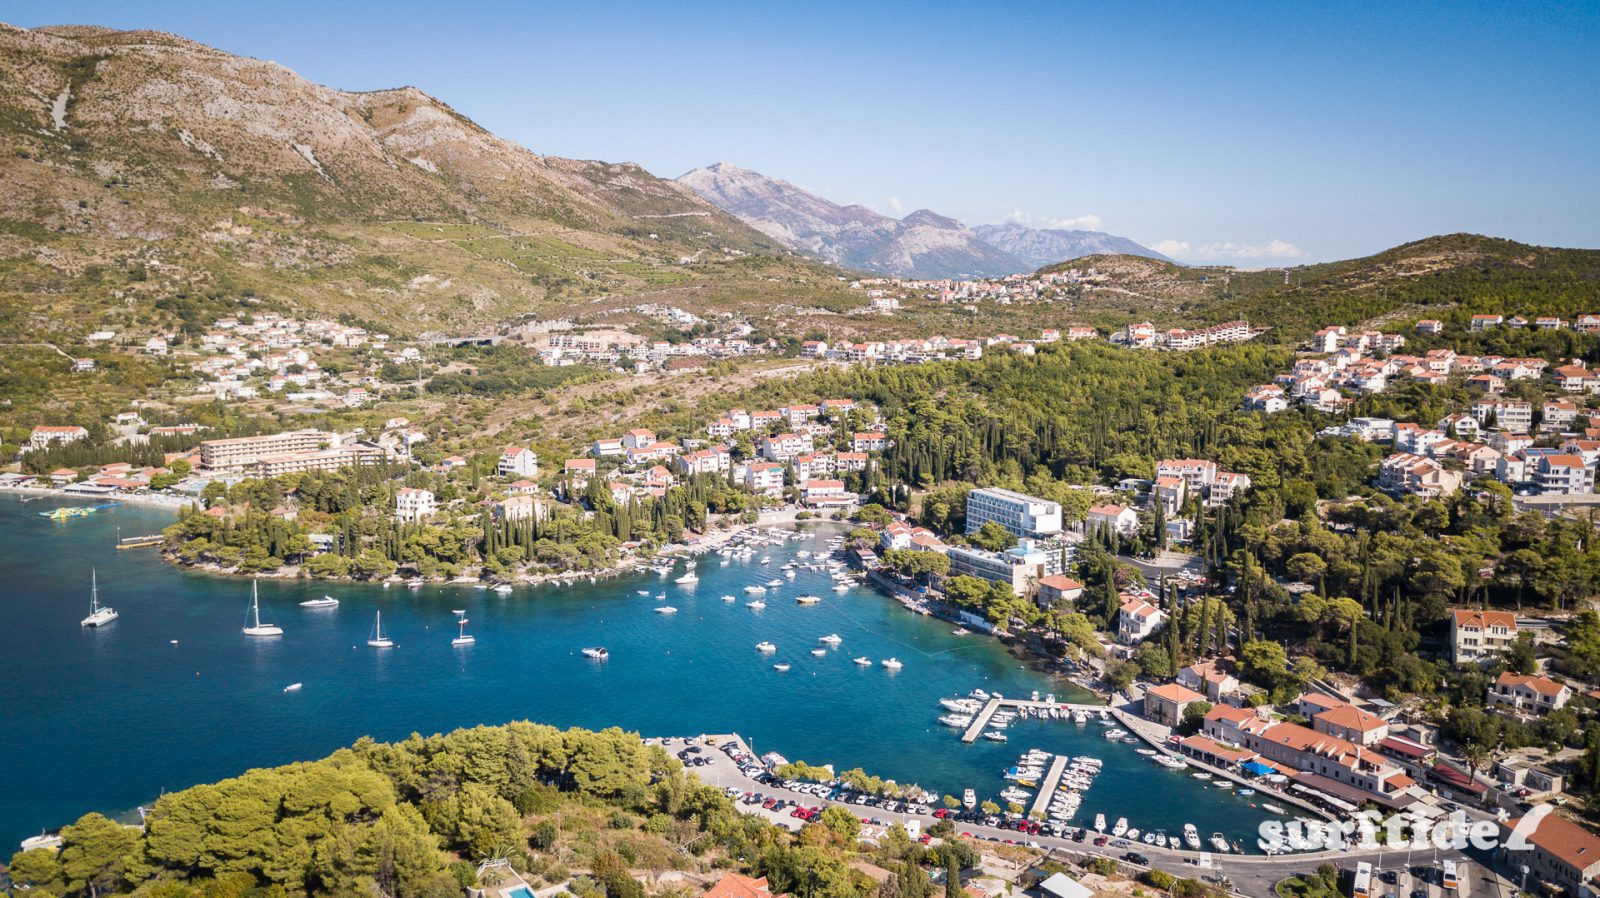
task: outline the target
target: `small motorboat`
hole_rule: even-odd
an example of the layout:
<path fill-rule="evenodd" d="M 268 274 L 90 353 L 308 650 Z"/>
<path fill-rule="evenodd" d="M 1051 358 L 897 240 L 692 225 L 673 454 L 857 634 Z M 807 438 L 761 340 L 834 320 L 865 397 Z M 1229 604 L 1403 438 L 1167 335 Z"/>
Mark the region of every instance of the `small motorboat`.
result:
<path fill-rule="evenodd" d="M 299 603 L 300 607 L 316 609 L 337 607 L 340 600 L 324 594 L 321 598 L 310 599 Z"/>
<path fill-rule="evenodd" d="M 697 583 L 699 579 L 696 573 L 692 570 L 675 579 L 676 583 L 685 585 Z"/>
<path fill-rule="evenodd" d="M 1106 822 L 1104 814 L 1096 814 L 1093 824 L 1094 829 L 1099 832 L 1105 832 L 1106 828 Z"/>
<path fill-rule="evenodd" d="M 800 595 L 796 600 L 799 605 L 813 605 L 821 602 L 821 598 L 814 595 Z"/>
<path fill-rule="evenodd" d="M 1209 841 L 1213 849 L 1219 853 L 1228 853 L 1230 850 L 1230 845 L 1222 834 L 1219 832 L 1212 834 Z"/>
<path fill-rule="evenodd" d="M 1191 823 L 1186 823 L 1183 827 L 1183 842 L 1192 850 L 1200 850 L 1201 846 L 1201 842 L 1196 827 Z"/>
<path fill-rule="evenodd" d="M 823 648 L 812 649 L 811 654 L 819 657 L 827 655 L 827 650 Z"/>
<path fill-rule="evenodd" d="M 1195 779 L 1205 781 L 1212 779 L 1212 773 L 1202 771 L 1200 772 L 1196 772 L 1190 775 Z"/>
<path fill-rule="evenodd" d="M 603 661 L 609 659 L 609 651 L 604 647 L 585 647 L 580 651 L 584 656 L 593 660 L 598 660 Z"/>
<path fill-rule="evenodd" d="M 1243 797 L 1249 797 L 1257 794 L 1256 790 L 1252 788 L 1241 788 L 1236 793 L 1237 795 Z"/>
<path fill-rule="evenodd" d="M 653 609 L 654 613 L 666 615 L 676 614 L 678 610 L 675 606 L 660 606 Z"/>
<path fill-rule="evenodd" d="M 842 638 L 837 634 L 830 634 L 819 638 L 819 642 L 825 643 L 829 645 L 836 646 L 842 643 Z"/>
<path fill-rule="evenodd" d="M 986 740 L 998 742 L 1008 742 L 1008 737 L 1004 733 L 992 730 L 983 733 L 982 736 Z"/>
<path fill-rule="evenodd" d="M 1269 812 L 1281 815 L 1286 815 L 1287 811 L 1279 805 L 1268 803 L 1264 803 L 1260 806 Z"/>
<path fill-rule="evenodd" d="M 891 670 L 900 670 L 903 666 L 902 662 L 900 662 L 895 658 L 891 657 L 891 658 L 882 660 L 881 663 L 884 668 Z"/>
<path fill-rule="evenodd" d="M 778 662 L 773 665 L 773 668 L 777 671 L 782 672 L 786 672 L 791 669 L 791 665 L 786 662 Z"/>
<path fill-rule="evenodd" d="M 721 601 L 727 603 L 731 603 L 736 601 L 736 597 L 732 595 L 721 595 Z"/>
<path fill-rule="evenodd" d="M 765 653 L 771 653 L 776 651 L 776 645 L 769 641 L 763 641 L 758 643 L 757 643 L 755 647 L 758 652 Z"/>
<path fill-rule="evenodd" d="M 513 592 L 513 587 L 509 584 L 502 583 L 497 585 L 493 588 L 496 593 L 502 595 L 506 595 Z"/>
<path fill-rule="evenodd" d="M 856 665 L 865 666 L 871 666 L 872 662 L 869 658 L 863 657 L 858 657 L 852 660 Z"/>
<path fill-rule="evenodd" d="M 1119 817 L 1112 827 L 1111 831 L 1112 837 L 1121 837 L 1128 831 L 1128 823 L 1126 817 Z"/>
<path fill-rule="evenodd" d="M 752 610 L 757 611 L 761 611 L 766 607 L 766 603 L 760 599 L 746 603 L 746 606 Z"/>
<path fill-rule="evenodd" d="M 303 687 L 302 683 L 297 682 L 285 686 L 282 691 L 287 693 L 300 691 Z"/>
<path fill-rule="evenodd" d="M 961 636 L 965 635 L 969 635 L 971 631 L 963 627 L 959 627 L 952 631 L 954 635 Z"/>

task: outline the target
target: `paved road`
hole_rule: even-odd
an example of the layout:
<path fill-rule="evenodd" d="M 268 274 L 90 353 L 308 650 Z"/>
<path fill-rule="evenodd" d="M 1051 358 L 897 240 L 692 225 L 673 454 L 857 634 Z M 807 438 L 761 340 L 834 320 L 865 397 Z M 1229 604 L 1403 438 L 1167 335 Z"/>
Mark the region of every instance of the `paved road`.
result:
<path fill-rule="evenodd" d="M 1270 857 L 1262 855 L 1213 855 L 1215 870 L 1203 870 L 1196 866 L 1198 854 L 1136 843 L 1133 848 L 1094 847 L 1091 840 L 1081 843 L 1064 838 L 1022 835 L 1016 832 L 967 823 L 956 823 L 957 831 L 980 837 L 1026 842 L 1054 851 L 1057 856 L 1080 857 L 1104 856 L 1119 860 L 1130 849 L 1149 857 L 1152 866 L 1181 877 L 1196 878 L 1222 873 L 1230 880 L 1235 891 L 1252 898 L 1274 898 L 1273 885 L 1285 877 L 1314 871 L 1324 861 L 1349 868 L 1362 861 L 1372 862 L 1376 870 L 1408 869 L 1412 863 L 1437 866 L 1439 861 L 1450 856 L 1463 863 L 1468 859 L 1456 852 L 1386 850 L 1343 851 L 1308 853 Z M 733 788 L 791 801 L 810 807 L 831 803 L 816 796 L 761 784 L 747 777 L 718 746 L 738 737 L 714 737 L 712 746 L 681 739 L 663 739 L 663 746 L 674 755 L 688 744 L 702 744 L 701 756 L 711 760 L 708 765 L 688 769 L 703 782 L 721 788 Z M 859 817 L 875 818 L 887 823 L 914 821 L 924 830 L 938 821 L 931 816 L 923 817 L 840 803 Z M 791 807 L 774 813 L 754 805 L 739 808 L 788 829 L 798 829 L 803 822 L 790 816 Z M 1398 885 L 1384 884 L 1373 889 L 1377 898 L 1409 898 L 1413 886 L 1407 873 Z M 1465 874 L 1458 898 L 1506 898 L 1515 891 L 1495 890 L 1487 886 L 1470 894 Z M 1432 885 L 1425 898 L 1450 898 Z M 1474 863 L 1481 876 L 1490 874 Z"/>

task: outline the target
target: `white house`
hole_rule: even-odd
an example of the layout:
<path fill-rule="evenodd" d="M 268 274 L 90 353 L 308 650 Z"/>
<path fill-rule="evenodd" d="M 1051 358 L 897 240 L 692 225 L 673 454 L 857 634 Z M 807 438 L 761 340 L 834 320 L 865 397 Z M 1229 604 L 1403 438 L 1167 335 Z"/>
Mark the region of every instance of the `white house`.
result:
<path fill-rule="evenodd" d="M 424 520 L 436 513 L 438 507 L 435 495 L 429 490 L 413 488 L 399 488 L 395 494 L 395 515 L 402 521 L 415 522 Z"/>
<path fill-rule="evenodd" d="M 538 477 L 538 456 L 530 449 L 512 444 L 504 447 L 497 463 L 497 475 L 505 477 Z"/>

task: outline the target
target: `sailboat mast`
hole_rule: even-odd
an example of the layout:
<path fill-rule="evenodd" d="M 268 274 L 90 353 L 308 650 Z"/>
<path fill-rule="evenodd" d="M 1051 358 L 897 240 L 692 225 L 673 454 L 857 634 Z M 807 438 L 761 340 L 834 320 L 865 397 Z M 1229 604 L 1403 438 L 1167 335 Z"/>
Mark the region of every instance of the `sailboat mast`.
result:
<path fill-rule="evenodd" d="M 91 575 L 91 608 L 92 612 L 98 611 L 97 571 L 92 568 Z"/>

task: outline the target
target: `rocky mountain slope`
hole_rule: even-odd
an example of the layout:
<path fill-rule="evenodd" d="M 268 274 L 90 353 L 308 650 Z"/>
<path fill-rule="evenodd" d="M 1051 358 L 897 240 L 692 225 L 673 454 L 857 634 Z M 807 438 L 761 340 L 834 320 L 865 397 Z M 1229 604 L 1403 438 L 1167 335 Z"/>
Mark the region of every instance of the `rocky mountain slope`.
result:
<path fill-rule="evenodd" d="M 1095 231 L 1076 229 L 1039 229 L 1012 222 L 1000 224 L 975 226 L 972 230 L 977 237 L 990 245 L 1019 259 L 1034 268 L 1091 255 L 1131 255 L 1171 261 L 1164 256 L 1128 238 Z"/>
<path fill-rule="evenodd" d="M 1023 262 L 982 242 L 959 222 L 922 209 L 898 220 L 860 205 L 841 206 L 784 181 L 723 162 L 683 174 L 677 181 L 786 246 L 802 250 L 845 267 L 893 275 L 938 278 L 956 278 L 1001 275 L 1027 270 Z"/>
<path fill-rule="evenodd" d="M 714 204 L 789 247 L 811 253 L 840 265 L 891 275 L 932 278 L 997 276 L 1028 271 L 1053 263 L 1096 253 L 1122 253 L 1159 258 L 1165 258 L 1129 239 L 1092 231 L 1040 230 L 1013 223 L 968 228 L 956 220 L 924 209 L 897 219 L 859 205 L 842 206 L 781 180 L 725 162 L 690 171 L 677 179 Z"/>
<path fill-rule="evenodd" d="M 404 332 L 505 319 L 583 300 L 652 292 L 708 280 L 754 284 L 778 275 L 825 284 L 834 279 L 820 266 L 797 262 L 784 249 L 680 184 L 653 176 L 638 166 L 543 156 L 494 135 L 415 87 L 355 94 L 318 85 L 275 63 L 239 57 L 168 34 L 75 27 L 24 30 L 0 24 L 0 219 L 0 289 L 4 311 L 33 327 L 66 327 L 70 318 L 118 306 L 134 317 L 158 303 L 189 304 L 224 295 L 250 295 L 377 320 Z"/>

